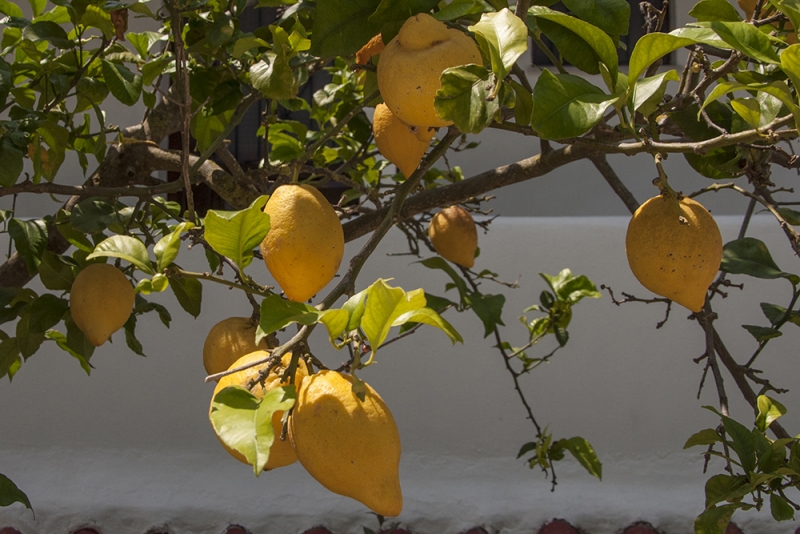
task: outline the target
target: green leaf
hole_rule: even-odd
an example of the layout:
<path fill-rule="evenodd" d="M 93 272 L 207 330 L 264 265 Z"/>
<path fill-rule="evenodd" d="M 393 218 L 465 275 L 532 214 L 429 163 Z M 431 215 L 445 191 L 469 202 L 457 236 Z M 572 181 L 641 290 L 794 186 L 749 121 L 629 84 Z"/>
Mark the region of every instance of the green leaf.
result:
<path fill-rule="evenodd" d="M 43 21 L 41 22 L 35 22 L 25 27 L 22 31 L 22 38 L 30 40 L 34 42 L 43 41 L 47 41 L 56 48 L 65 49 L 74 47 L 75 43 L 68 36 L 65 30 L 57 24 L 51 21 Z"/>
<path fill-rule="evenodd" d="M 745 495 L 750 492 L 750 486 L 746 476 L 738 476 L 719 474 L 711 477 L 705 484 L 705 507 L 707 509 L 723 501 L 729 500 L 731 501 L 740 500 Z"/>
<path fill-rule="evenodd" d="M 733 514 L 739 505 L 731 504 L 725 505 L 709 509 L 700 514 L 695 520 L 694 525 L 695 534 L 725 534 L 728 525 Z"/>
<path fill-rule="evenodd" d="M 346 309 L 332 309 L 321 312 L 318 320 L 325 325 L 329 335 L 329 339 L 332 345 L 336 348 L 336 338 L 348 331 L 348 327 L 351 315 Z"/>
<path fill-rule="evenodd" d="M 555 276 L 551 276 L 544 273 L 538 273 L 548 284 L 556 295 L 559 301 L 571 304 L 575 304 L 585 297 L 592 298 L 601 298 L 602 294 L 597 290 L 595 284 L 584 275 L 575 277 L 570 269 L 564 269 Z"/>
<path fill-rule="evenodd" d="M 405 313 L 399 316 L 392 322 L 392 326 L 401 326 L 407 323 L 423 323 L 438 328 L 446 333 L 454 345 L 457 342 L 464 343 L 463 338 L 452 325 L 431 308 L 425 307 L 417 310 L 413 310 Z"/>
<path fill-rule="evenodd" d="M 299 323 L 304 325 L 308 325 L 316 323 L 320 316 L 321 312 L 315 308 L 307 304 L 288 300 L 273 294 L 264 298 L 261 304 L 261 315 L 259 325 L 257 329 L 256 338 L 257 344 L 264 337 L 273 332 L 280 330 L 293 323 Z"/>
<path fill-rule="evenodd" d="M 138 239 L 134 237 L 125 235 L 115 235 L 104 240 L 95 247 L 94 252 L 87 256 L 87 260 L 99 257 L 114 257 L 122 259 L 129 262 L 145 273 L 152 275 L 156 273 L 152 267 L 148 252 L 146 246 Z"/>
<path fill-rule="evenodd" d="M 758 128 L 761 124 L 761 107 L 759 101 L 755 98 L 748 97 L 744 98 L 731 99 L 730 104 L 733 109 L 747 124 L 751 128 Z"/>
<path fill-rule="evenodd" d="M 532 93 L 519 83 L 510 79 L 505 82 L 513 88 L 515 96 L 514 117 L 516 123 L 525 126 L 529 126 L 532 120 L 533 102 L 533 98 Z"/>
<path fill-rule="evenodd" d="M 618 57 L 614 41 L 604 32 L 595 26 L 577 18 L 550 9 L 542 6 L 532 6 L 528 12 L 529 16 L 536 16 L 536 23 L 544 34 L 554 42 L 563 57 L 573 65 L 581 70 L 590 74 L 600 74 L 598 62 L 605 64 L 614 83 L 616 82 L 618 70 Z"/>
<path fill-rule="evenodd" d="M 46 333 L 46 338 L 55 341 L 58 347 L 66 352 L 78 361 L 80 365 L 87 375 L 90 375 L 91 367 L 89 360 L 94 352 L 95 348 L 88 340 L 80 329 L 79 329 L 70 316 L 69 318 L 65 320 L 67 332 L 66 336 L 60 332 L 55 330 L 51 330 Z"/>
<path fill-rule="evenodd" d="M 46 248 L 48 240 L 48 232 L 46 224 L 43 220 L 24 220 L 16 218 L 12 218 L 8 224 L 8 231 L 10 236 L 13 240 L 16 248 L 22 258 L 24 259 L 30 274 L 35 272 L 41 260 L 42 255 Z"/>
<path fill-rule="evenodd" d="M 155 255 L 157 264 L 156 271 L 161 272 L 173 262 L 178 256 L 180 248 L 180 239 L 182 234 L 195 226 L 192 222 L 186 221 L 177 225 L 173 231 L 165 236 L 155 245 L 153 250 Z"/>
<path fill-rule="evenodd" d="M 407 293 L 402 289 L 389 286 L 383 279 L 379 279 L 368 288 L 366 304 L 360 325 L 374 353 L 385 340 L 395 320 L 402 315 L 410 311 L 415 311 L 426 306 L 424 292 L 420 289 L 414 290 Z"/>
<path fill-rule="evenodd" d="M 476 292 L 472 292 L 467 295 L 465 299 L 468 304 L 483 323 L 485 330 L 484 337 L 488 337 L 492 333 L 493 333 L 498 325 L 504 325 L 501 317 L 505 299 L 504 295 L 495 295 L 483 294 Z"/>
<path fill-rule="evenodd" d="M 351 55 L 356 52 L 375 35 L 381 31 L 382 24 L 371 22 L 370 18 L 376 11 L 381 4 L 381 0 L 321 0 L 317 2 L 312 28 L 310 54 L 325 58 Z"/>
<path fill-rule="evenodd" d="M 781 52 L 780 58 L 782 70 L 791 78 L 794 87 L 800 87 L 800 44 L 792 44 Z"/>
<path fill-rule="evenodd" d="M 73 270 L 75 263 L 67 257 L 52 253 L 52 252 L 45 250 L 42 255 L 41 261 L 38 267 L 38 271 L 41 282 L 47 289 L 54 290 L 69 290 L 75 277 Z"/>
<path fill-rule="evenodd" d="M 661 33 L 651 33 L 643 36 L 637 41 L 630 56 L 629 63 L 629 83 L 635 82 L 647 69 L 652 64 L 659 59 L 678 49 L 695 44 L 698 42 L 694 39 Z"/>
<path fill-rule="evenodd" d="M 710 28 L 724 41 L 733 48 L 752 58 L 763 62 L 775 64 L 780 64 L 780 59 L 774 49 L 771 41 L 767 35 L 762 32 L 752 24 L 744 22 L 728 22 L 716 21 L 710 23 Z"/>
<path fill-rule="evenodd" d="M 205 238 L 215 251 L 233 260 L 242 270 L 252 262 L 254 248 L 260 245 L 270 228 L 270 216 L 262 211 L 269 196 L 262 195 L 253 201 L 248 208 L 236 212 L 208 210 L 205 220 Z"/>
<path fill-rule="evenodd" d="M 135 328 L 137 323 L 137 319 L 135 315 L 131 314 L 124 326 L 125 336 L 127 346 L 136 354 L 140 356 L 145 356 L 142 345 L 135 336 Z"/>
<path fill-rule="evenodd" d="M 115 35 L 115 30 L 110 17 L 111 15 L 98 6 L 90 4 L 86 6 L 86 10 L 81 18 L 81 23 L 86 26 L 94 27 L 100 30 L 106 39 L 111 40 Z"/>
<path fill-rule="evenodd" d="M 428 13 L 440 2 L 437 0 L 405 0 L 401 1 L 393 0 L 381 0 L 381 1 L 374 13 L 368 19 L 370 23 L 382 26 L 392 22 L 403 21 L 419 13 Z"/>
<path fill-rule="evenodd" d="M 104 59 L 102 62 L 102 69 L 104 80 L 110 91 L 114 97 L 127 106 L 132 106 L 138 102 L 142 87 L 142 75 L 132 73 L 126 66 L 108 61 Z"/>
<path fill-rule="evenodd" d="M 689 15 L 695 18 L 700 22 L 723 21 L 737 22 L 743 19 L 731 3 L 726 0 L 701 0 L 690 10 Z"/>
<path fill-rule="evenodd" d="M 279 57 L 272 53 L 263 54 L 266 59 L 253 64 L 250 68 L 250 79 L 253 87 L 260 91 L 266 98 L 278 100 L 293 98 L 297 93 L 297 87 L 294 82 L 293 72 L 289 64 L 287 59 Z"/>
<path fill-rule="evenodd" d="M 736 453 L 742 466 L 748 473 L 754 470 L 756 465 L 755 456 L 755 442 L 752 433 L 740 423 L 726 416 L 722 416 L 722 419 L 725 431 L 731 439 L 730 446 Z"/>
<path fill-rule="evenodd" d="M 183 309 L 188 313 L 194 317 L 198 317 L 201 311 L 202 295 L 202 283 L 194 278 L 169 277 L 170 282 L 169 286 Z"/>
<path fill-rule="evenodd" d="M 680 81 L 680 77 L 675 69 L 673 69 L 653 76 L 636 81 L 633 91 L 632 102 L 633 110 L 638 111 L 646 117 L 656 111 L 662 100 L 666 91 L 668 81 Z"/>
<path fill-rule="evenodd" d="M 720 82 L 711 92 L 706 99 L 701 110 L 705 108 L 709 103 L 713 102 L 725 94 L 737 91 L 755 91 L 767 93 L 780 100 L 790 110 L 794 117 L 796 125 L 800 126 L 800 109 L 794 103 L 790 88 L 784 81 L 775 81 L 767 84 L 743 84 L 736 82 Z"/>
<path fill-rule="evenodd" d="M 576 16 L 585 21 L 598 27 L 610 36 L 627 35 L 630 18 L 630 4 L 625 0 L 564 0 L 564 5 Z"/>
<path fill-rule="evenodd" d="M 294 385 L 273 388 L 260 400 L 241 386 L 229 386 L 217 393 L 213 399 L 210 417 L 215 433 L 226 446 L 241 453 L 253 467 L 256 477 L 262 472 L 269 458 L 269 452 L 275 438 L 272 423 L 273 413 L 277 411 L 287 411 L 294 405 L 296 397 Z"/>
<path fill-rule="evenodd" d="M 772 258 L 765 244 L 756 238 L 746 237 L 728 243 L 724 245 L 721 266 L 722 271 L 731 274 L 744 274 L 758 278 L 767 279 L 785 278 L 791 281 L 794 286 L 800 282 L 799 276 L 781 271 Z"/>
<path fill-rule="evenodd" d="M 3 340 L 0 344 L 0 378 L 9 375 L 9 379 L 11 379 L 21 365 L 20 354 L 16 338 L 11 337 Z"/>
<path fill-rule="evenodd" d="M 23 309 L 20 314 L 19 320 L 16 325 L 16 333 L 17 344 L 20 354 L 26 359 L 35 354 L 45 339 L 44 332 L 35 332 L 30 329 L 30 307 Z"/>
<path fill-rule="evenodd" d="M 787 413 L 786 407 L 779 402 L 765 395 L 758 395 L 757 402 L 758 414 L 756 420 L 756 426 L 761 432 L 765 432 L 771 423 Z"/>
<path fill-rule="evenodd" d="M 92 197 L 83 200 L 76 205 L 72 210 L 70 214 L 70 223 L 74 229 L 86 233 L 96 233 L 101 232 L 110 225 L 118 221 L 118 211 L 117 206 L 102 198 L 96 197 Z M 65 236 L 69 241 L 69 236 Z"/>
<path fill-rule="evenodd" d="M 69 302 L 52 294 L 44 294 L 34 300 L 30 307 L 30 312 L 28 320 L 28 330 L 32 333 L 43 334 L 59 323 L 66 314 L 69 308 Z"/>
<path fill-rule="evenodd" d="M 151 31 L 144 31 L 142 32 L 130 32 L 126 33 L 126 37 L 134 47 L 139 55 L 144 59 L 147 59 L 149 50 L 156 42 L 168 39 L 167 35 Z"/>
<path fill-rule="evenodd" d="M 217 115 L 211 114 L 211 109 L 206 107 L 194 116 L 191 123 L 192 136 L 196 139 L 198 150 L 204 151 L 209 148 L 224 131 L 231 119 L 235 110 L 231 109 Z"/>
<path fill-rule="evenodd" d="M 586 470 L 590 474 L 602 480 L 602 465 L 591 445 L 586 439 L 579 437 L 571 437 L 573 438 L 559 440 L 563 447 L 571 452 L 576 459 Z"/>
<path fill-rule="evenodd" d="M 478 23 L 467 28 L 474 32 L 481 47 L 491 59 L 492 69 L 498 80 L 503 80 L 508 74 L 520 56 L 528 49 L 528 38 L 527 27 L 514 13 L 507 9 L 492 13 L 484 13 Z"/>
<path fill-rule="evenodd" d="M 463 133 L 478 133 L 491 124 L 500 109 L 500 102 L 498 98 L 490 98 L 490 93 L 497 82 L 491 71 L 480 65 L 466 65 L 446 69 L 441 76 L 441 87 L 437 92 L 434 102 L 438 116 L 445 120 L 451 120 Z"/>
<path fill-rule="evenodd" d="M 722 441 L 722 440 L 718 433 L 713 429 L 704 429 L 692 435 L 686 442 L 683 447 L 683 450 L 694 446 L 703 445 L 710 445 Z"/>
<path fill-rule="evenodd" d="M 783 333 L 773 328 L 756 326 L 754 325 L 742 325 L 756 340 L 756 341 L 760 343 L 769 339 L 780 337 Z"/>
<path fill-rule="evenodd" d="M 305 131 L 301 132 L 296 131 L 292 124 L 282 122 L 269 125 L 268 133 L 268 140 L 272 148 L 269 155 L 270 161 L 275 164 L 283 163 L 295 160 L 301 157 L 305 154 L 305 148 L 303 141 L 305 138 Z M 299 136 L 294 137 L 291 133 Z"/>
<path fill-rule="evenodd" d="M 777 521 L 785 521 L 794 519 L 794 509 L 785 498 L 776 493 L 772 493 L 770 496 L 770 510 L 773 518 Z"/>
<path fill-rule="evenodd" d="M 552 74 L 549 70 L 544 70 L 537 81 L 533 93 L 534 104 L 532 126 L 543 139 L 562 139 L 579 136 L 587 132 L 599 122 L 606 110 L 618 97 L 606 95 L 603 91 L 581 77 L 567 74 Z"/>
<path fill-rule="evenodd" d="M 7 507 L 14 503 L 20 503 L 29 509 L 33 511 L 31 504 L 26 494 L 22 491 L 6 476 L 0 473 L 0 507 Z"/>
<path fill-rule="evenodd" d="M 434 18 L 441 21 L 447 21 L 459 19 L 465 16 L 479 14 L 490 9 L 480 0 L 453 0 L 445 5 L 438 11 L 433 14 Z"/>
<path fill-rule="evenodd" d="M 776 209 L 781 216 L 785 219 L 787 223 L 793 226 L 800 226 L 800 212 L 788 208 L 778 207 Z"/>
<path fill-rule="evenodd" d="M 24 158 L 23 151 L 13 142 L 10 135 L 3 135 L 0 139 L 0 186 L 7 187 L 13 186 L 22 172 L 24 167 L 23 157 Z"/>

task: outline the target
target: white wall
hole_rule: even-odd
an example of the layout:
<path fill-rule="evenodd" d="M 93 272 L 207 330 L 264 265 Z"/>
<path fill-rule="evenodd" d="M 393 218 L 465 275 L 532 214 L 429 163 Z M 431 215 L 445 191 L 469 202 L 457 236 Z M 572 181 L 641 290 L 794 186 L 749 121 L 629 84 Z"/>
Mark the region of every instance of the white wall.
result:
<path fill-rule="evenodd" d="M 700 406 L 717 402 L 710 386 L 695 400 L 703 366 L 691 362 L 704 351 L 701 331 L 677 305 L 665 328 L 654 329 L 664 314 L 662 306 L 633 304 L 617 307 L 607 297 L 581 302 L 575 310 L 569 345 L 549 364 L 538 369 L 522 382 L 538 418 L 559 437 L 583 436 L 593 444 L 604 465 L 604 481 L 591 478 L 570 458 L 558 466 L 559 485 L 553 494 L 546 479 L 514 458 L 520 445 L 533 436 L 492 340 L 482 338 L 482 326 L 473 315 L 449 315 L 467 342 L 453 347 L 444 335 L 429 328 L 380 351 L 377 364 L 361 373 L 382 395 L 397 418 L 404 448 L 400 477 L 407 503 L 399 519 L 416 532 L 458 533 L 479 523 L 509 533 L 528 532 L 554 517 L 562 517 L 593 534 L 615 533 L 635 520 L 646 520 L 667 532 L 687 532 L 702 506 L 704 477 L 698 450 L 682 451 L 684 440 L 695 431 L 717 425 L 715 417 Z M 163 300 L 175 310 L 173 327 L 167 331 L 153 316 L 140 320 L 147 359 L 128 352 L 121 335 L 95 352 L 93 376 L 87 378 L 76 362 L 56 349 L 46 348 L 26 362 L 12 383 L 0 383 L 0 469 L 28 493 L 37 511 L 36 521 L 20 505 L 0 509 L 0 524 L 11 523 L 26 532 L 63 532 L 89 520 L 107 532 L 139 533 L 154 525 L 168 525 L 174 533 L 218 533 L 231 521 L 261 533 L 292 533 L 323 522 L 336 532 L 362 533 L 360 525 L 375 527 L 372 517 L 358 503 L 326 492 L 296 464 L 258 477 L 223 452 L 206 421 L 212 386 L 204 383 L 201 353 L 204 334 L 220 318 L 249 313 L 243 296 L 206 285 L 203 316 L 196 321 L 177 309 L 169 295 Z M 565 266 L 620 291 L 646 295 L 627 269 L 624 252 L 625 217 L 593 218 L 500 218 L 482 239 L 477 268 L 492 268 L 508 281 L 521 275 L 521 288 L 506 292 L 505 333 L 512 343 L 521 343 L 525 333 L 516 319 L 522 309 L 536 301 L 544 285 L 536 272 L 555 273 Z M 741 362 L 756 346 L 739 324 L 764 324 L 758 301 L 782 303 L 786 281 L 745 280 L 745 291 L 715 305 L 725 341 Z M 443 294 L 444 276 L 412 263 L 412 257 L 387 258 L 384 253 L 403 251 L 404 237 L 393 231 L 359 278 L 359 289 L 380 277 L 393 277 L 395 285 Z M 785 336 L 774 341 L 758 363 L 781 386 L 792 387 L 798 378 L 797 332 L 788 327 Z M 779 266 L 797 271 L 774 222 L 758 217 L 751 233 L 769 242 Z M 797 524 L 773 524 L 768 512 L 736 514 L 735 520 L 748 534 L 793 532 Z M 311 347 L 322 360 L 333 365 L 344 359 L 320 334 Z M 800 414 L 796 392 L 781 398 L 790 410 L 784 426 L 794 434 Z M 747 423 L 752 413 L 741 402 L 732 401 L 732 415 Z M 735 218 L 719 218 L 726 241 L 736 236 Z M 266 282 L 266 268 L 255 263 L 250 274 Z M 353 255 L 359 244 L 351 242 L 346 251 Z M 728 379 L 729 396 L 739 397 Z M 183 251 L 181 262 L 194 255 Z"/>

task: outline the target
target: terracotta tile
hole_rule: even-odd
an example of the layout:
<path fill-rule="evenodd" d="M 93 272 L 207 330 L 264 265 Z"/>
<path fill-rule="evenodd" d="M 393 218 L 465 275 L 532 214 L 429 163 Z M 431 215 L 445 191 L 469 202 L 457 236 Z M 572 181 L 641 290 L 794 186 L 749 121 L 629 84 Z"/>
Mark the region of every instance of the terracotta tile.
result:
<path fill-rule="evenodd" d="M 72 533 L 74 534 L 100 534 L 96 529 L 89 527 L 85 527 L 77 530 Z"/>
<path fill-rule="evenodd" d="M 2 527 L 4 528 L 0 528 L 0 534 L 20 534 L 22 533 L 18 530 L 12 527 Z"/>
<path fill-rule="evenodd" d="M 561 519 L 555 519 L 547 524 L 539 530 L 539 534 L 580 534 L 575 527 L 574 527 L 566 521 Z"/>
<path fill-rule="evenodd" d="M 743 534 L 742 530 L 734 523 L 730 522 L 728 525 L 726 530 L 726 534 Z"/>
<path fill-rule="evenodd" d="M 483 528 L 479 527 L 475 527 L 464 533 L 465 534 L 488 534 L 488 532 Z"/>
<path fill-rule="evenodd" d="M 237 525 L 230 525 L 225 532 L 225 534 L 251 534 L 244 527 Z"/>
<path fill-rule="evenodd" d="M 649 523 L 639 522 L 626 528 L 623 532 L 623 534 L 659 534 Z"/>
<path fill-rule="evenodd" d="M 320 526 L 316 527 L 314 527 L 304 532 L 303 534 L 333 534 L 327 528 Z"/>
<path fill-rule="evenodd" d="M 411 532 L 403 528 L 397 527 L 399 528 L 393 528 L 385 529 L 380 532 L 380 534 L 411 534 Z"/>

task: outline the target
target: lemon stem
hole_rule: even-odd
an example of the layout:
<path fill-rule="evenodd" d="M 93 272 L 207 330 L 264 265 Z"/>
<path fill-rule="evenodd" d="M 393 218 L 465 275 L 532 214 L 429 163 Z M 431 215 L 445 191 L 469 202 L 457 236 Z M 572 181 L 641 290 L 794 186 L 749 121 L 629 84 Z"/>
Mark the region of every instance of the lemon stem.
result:
<path fill-rule="evenodd" d="M 683 220 L 682 212 L 679 200 L 679 196 L 677 192 L 669 186 L 667 175 L 663 167 L 663 154 L 657 153 L 654 157 L 655 164 L 657 168 L 659 175 L 653 182 L 660 190 L 662 195 L 670 198 L 674 204 L 679 219 Z"/>

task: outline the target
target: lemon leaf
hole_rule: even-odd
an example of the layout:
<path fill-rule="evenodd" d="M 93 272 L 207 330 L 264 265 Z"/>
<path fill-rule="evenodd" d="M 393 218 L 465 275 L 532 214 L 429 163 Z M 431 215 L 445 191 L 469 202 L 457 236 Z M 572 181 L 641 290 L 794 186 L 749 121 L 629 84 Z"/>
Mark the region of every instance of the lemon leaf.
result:
<path fill-rule="evenodd" d="M 630 4 L 625 0 L 565 0 L 564 5 L 577 17 L 598 27 L 611 36 L 628 35 L 630 17 Z"/>
<path fill-rule="evenodd" d="M 328 332 L 330 341 L 333 346 L 338 348 L 335 341 L 337 337 L 341 335 L 345 332 L 350 320 L 350 314 L 347 310 L 341 309 L 333 309 L 322 312 L 319 317 L 319 322 L 324 324 Z"/>
<path fill-rule="evenodd" d="M 787 413 L 786 407 L 779 402 L 765 395 L 760 395 L 757 399 L 757 403 L 758 413 L 756 421 L 756 425 L 761 432 L 765 432 L 771 423 Z"/>
<path fill-rule="evenodd" d="M 768 63 L 780 64 L 780 60 L 777 54 L 774 50 L 770 38 L 752 24 L 743 21 L 733 22 L 726 22 L 716 21 L 710 23 L 710 28 L 726 43 L 731 47 L 756 60 Z"/>
<path fill-rule="evenodd" d="M 781 271 L 773 259 L 766 245 L 756 238 L 746 237 L 725 244 L 720 269 L 730 274 L 744 274 L 758 278 L 767 279 L 786 278 L 794 285 L 800 284 L 800 276 Z"/>
<path fill-rule="evenodd" d="M 371 23 L 370 18 L 380 5 L 381 0 L 321 0 L 317 4 L 311 35 L 311 46 L 310 53 L 320 57 L 348 56 L 354 53 L 374 36 L 381 31 L 381 23 Z"/>
<path fill-rule="evenodd" d="M 588 473 L 602 480 L 602 465 L 591 445 L 586 439 L 579 437 L 559 440 L 564 449 L 569 450 L 579 463 L 586 469 Z"/>
<path fill-rule="evenodd" d="M 13 241 L 20 256 L 24 259 L 30 274 L 35 273 L 48 242 L 48 230 L 46 225 L 43 220 L 33 220 L 27 221 L 13 217 L 8 224 L 8 232 Z"/>
<path fill-rule="evenodd" d="M 695 446 L 703 445 L 705 446 L 713 444 L 721 441 L 721 438 L 717 432 L 713 429 L 704 429 L 689 437 L 683 447 L 685 449 Z"/>
<path fill-rule="evenodd" d="M 430 308 L 426 307 L 407 312 L 399 316 L 392 322 L 392 326 L 401 326 L 407 323 L 423 323 L 438 328 L 447 334 L 453 344 L 457 342 L 463 343 L 463 338 L 451 324 L 443 318 L 437 312 Z"/>
<path fill-rule="evenodd" d="M 724 534 L 732 516 L 735 511 L 740 506 L 737 504 L 729 504 L 721 506 L 709 508 L 698 516 L 695 520 L 694 525 L 695 534 Z"/>
<path fill-rule="evenodd" d="M 441 88 L 437 91 L 434 102 L 437 114 L 444 120 L 451 120 L 463 133 L 478 133 L 491 124 L 500 109 L 500 102 L 498 98 L 487 100 L 494 85 L 498 83 L 492 72 L 482 66 L 473 64 L 464 66 L 449 68 L 444 71 L 441 76 Z"/>
<path fill-rule="evenodd" d="M 499 295 L 482 294 L 477 292 L 471 292 L 464 299 L 484 324 L 485 330 L 484 337 L 489 336 L 495 329 L 499 325 L 504 325 L 501 317 L 502 311 L 505 301 L 505 296 L 501 294 Z"/>
<path fill-rule="evenodd" d="M 188 313 L 194 317 L 198 317 L 201 311 L 202 295 L 202 284 L 199 280 L 192 278 L 170 277 L 169 287 L 172 291 L 182 308 Z"/>
<path fill-rule="evenodd" d="M 156 271 L 160 272 L 169 265 L 177 258 L 179 251 L 181 234 L 195 226 L 192 222 L 187 221 L 181 223 L 169 234 L 165 236 L 155 245 L 153 250 L 156 257 L 157 265 Z"/>
<path fill-rule="evenodd" d="M 237 212 L 212 210 L 208 211 L 205 220 L 205 237 L 207 241 L 215 251 L 233 260 L 242 270 L 253 261 L 253 249 L 259 245 L 270 228 L 270 216 L 261 210 L 269 197 L 262 195 L 252 202 L 248 208 Z"/>
<path fill-rule="evenodd" d="M 288 300 L 273 294 L 264 298 L 261 305 L 261 315 L 259 324 L 256 333 L 256 343 L 272 332 L 280 330 L 293 323 L 297 323 L 308 325 L 315 323 L 319 320 L 321 312 L 308 304 Z"/>
<path fill-rule="evenodd" d="M 526 25 L 507 8 L 494 13 L 484 13 L 478 23 L 467 28 L 476 34 L 479 46 L 491 60 L 492 68 L 498 79 L 504 79 L 518 59 L 528 49 L 528 34 Z"/>
<path fill-rule="evenodd" d="M 659 59 L 674 51 L 689 45 L 696 44 L 697 40 L 686 37 L 681 37 L 669 34 L 659 33 L 651 33 L 643 36 L 638 40 L 631 54 L 629 62 L 629 82 L 634 82 L 639 76 L 643 74 L 650 65 Z"/>
<path fill-rule="evenodd" d="M 98 257 L 116 257 L 128 261 L 142 271 L 151 275 L 156 274 L 152 267 L 146 246 L 138 239 L 131 236 L 121 235 L 115 235 L 104 240 L 95 247 L 94 252 L 88 255 L 86 259 L 92 259 Z"/>
<path fill-rule="evenodd" d="M 360 324 L 374 353 L 385 340 L 389 331 L 396 319 L 407 312 L 416 311 L 426 306 L 426 301 L 423 290 L 419 289 L 407 293 L 402 289 L 389 286 L 382 278 L 368 288 L 366 304 Z"/>
<path fill-rule="evenodd" d="M 16 502 L 21 503 L 29 509 L 33 511 L 31 504 L 26 494 L 17 487 L 9 478 L 2 474 L 0 474 L 0 506 L 9 506 Z"/>
<path fill-rule="evenodd" d="M 239 386 L 229 386 L 218 392 L 213 399 L 210 417 L 213 429 L 222 442 L 230 448 L 240 452 L 253 467 L 255 476 L 259 476 L 268 460 L 270 450 L 275 438 L 272 423 L 273 412 L 289 410 L 295 403 L 296 395 L 294 385 L 273 388 L 260 400 L 244 388 Z"/>
<path fill-rule="evenodd" d="M 743 20 L 738 11 L 726 0 L 701 0 L 690 10 L 689 15 L 695 18 L 700 22 L 715 21 L 729 21 L 733 22 Z"/>
<path fill-rule="evenodd" d="M 680 81 L 680 77 L 675 69 L 674 69 L 640 80 L 636 81 L 633 91 L 632 102 L 633 110 L 641 112 L 643 115 L 648 116 L 655 111 L 663 98 L 665 93 L 668 81 Z"/>

